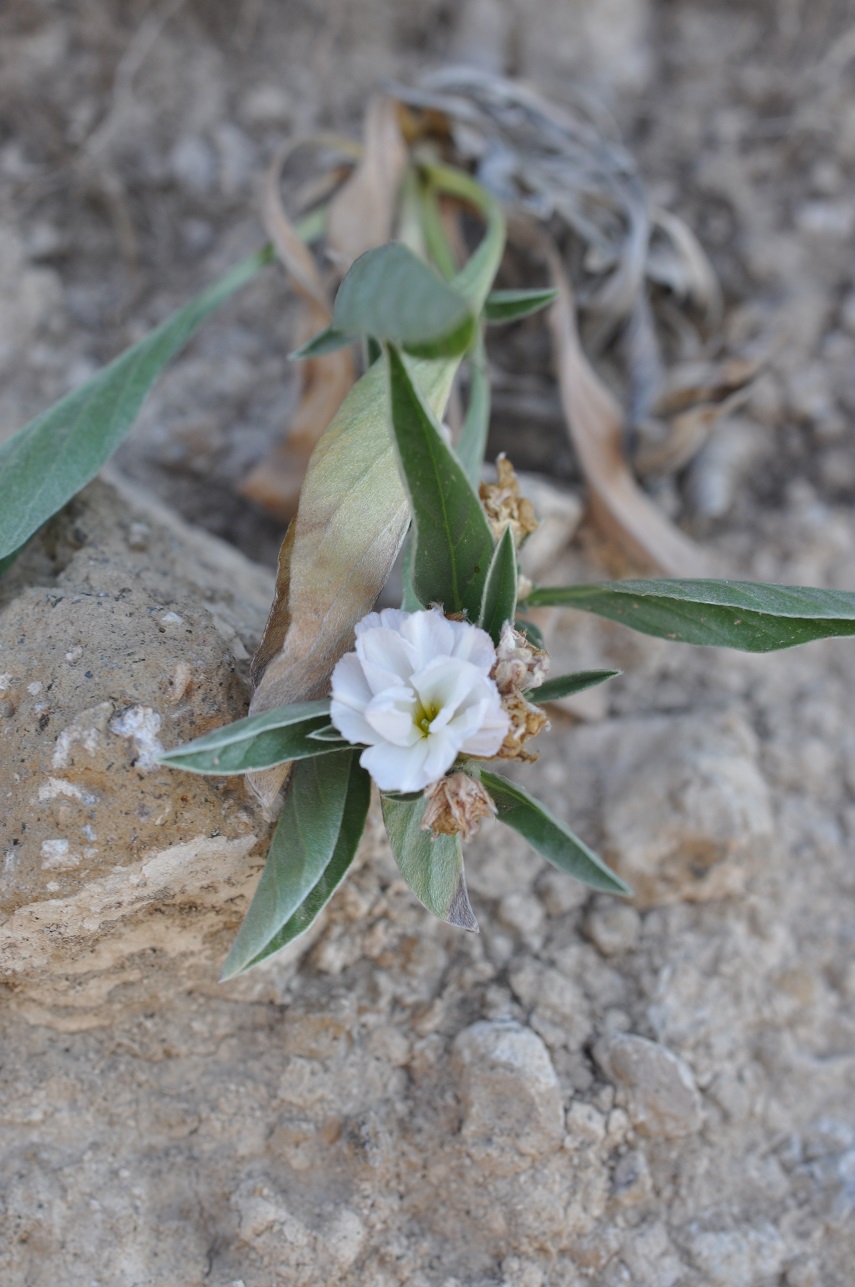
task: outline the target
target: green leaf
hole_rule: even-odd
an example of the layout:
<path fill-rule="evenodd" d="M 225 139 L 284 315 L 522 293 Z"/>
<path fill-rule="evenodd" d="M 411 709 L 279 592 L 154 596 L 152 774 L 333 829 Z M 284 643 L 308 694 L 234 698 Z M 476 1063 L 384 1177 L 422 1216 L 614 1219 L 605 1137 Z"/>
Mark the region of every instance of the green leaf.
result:
<path fill-rule="evenodd" d="M 428 256 L 446 280 L 452 280 L 456 274 L 457 270 L 454 254 L 445 232 L 436 191 L 431 184 L 423 184 L 416 191 L 416 200 L 421 230 Z"/>
<path fill-rule="evenodd" d="M 147 393 L 165 366 L 172 360 L 205 318 L 252 278 L 272 259 L 272 251 L 268 247 L 241 263 L 80 387 L 43 413 L 0 446 L 0 559 L 18 549 L 32 534 L 97 474 L 131 427 Z"/>
<path fill-rule="evenodd" d="M 404 880 L 424 907 L 440 919 L 456 926 L 477 932 L 478 927 L 468 899 L 463 869 L 462 847 L 459 836 L 434 835 L 420 829 L 428 800 L 421 795 L 411 799 L 382 794 L 381 802 L 384 821 L 393 853 Z"/>
<path fill-rule="evenodd" d="M 483 336 L 479 332 L 469 358 L 469 401 L 464 421 L 456 448 L 457 457 L 474 488 L 478 488 L 487 445 L 490 419 L 490 390 Z"/>
<path fill-rule="evenodd" d="M 320 727 L 309 732 L 306 736 L 312 740 L 336 743 L 339 748 L 348 745 L 347 739 L 345 739 L 334 725 L 330 723 L 326 723 Z"/>
<path fill-rule="evenodd" d="M 437 164 L 429 164 L 424 167 L 424 173 L 436 190 L 470 203 L 483 215 L 487 225 L 485 235 L 475 251 L 453 279 L 453 285 L 470 303 L 476 315 L 480 314 L 503 257 L 506 237 L 506 225 L 501 205 L 488 190 L 466 173 L 453 167 Z"/>
<path fill-rule="evenodd" d="M 503 290 L 490 292 L 484 304 L 484 319 L 491 324 L 495 324 L 511 322 L 531 315 L 553 303 L 557 296 L 557 290 L 551 288 L 528 290 Z"/>
<path fill-rule="evenodd" d="M 345 819 L 345 808 L 349 795 L 352 775 L 359 770 L 355 752 L 302 761 L 296 766 L 290 781 L 283 811 L 278 823 L 264 869 L 249 909 L 223 967 L 222 980 L 232 978 L 266 955 L 275 936 L 279 935 L 318 884 L 335 856 L 346 828 L 349 846 L 353 839 L 353 818 Z"/>
<path fill-rule="evenodd" d="M 404 611 L 413 612 L 423 609 L 425 605 L 420 602 L 413 587 L 413 565 L 414 545 L 412 535 L 407 541 L 404 547 L 401 565 L 402 592 L 401 607 Z"/>
<path fill-rule="evenodd" d="M 482 769 L 480 779 L 497 806 L 499 819 L 524 837 L 532 847 L 553 865 L 591 888 L 608 893 L 632 894 L 630 888 L 594 853 L 562 823 L 553 817 L 546 807 L 532 797 L 522 788 L 506 779 Z"/>
<path fill-rule="evenodd" d="M 698 645 L 725 646 L 753 652 L 764 652 L 791 647 L 820 638 L 855 635 L 855 592 L 759 584 L 738 581 L 664 580 L 641 580 L 563 587 L 536 587 L 526 600 L 529 606 L 565 606 L 588 611 L 623 624 L 635 630 L 666 639 Z"/>
<path fill-rule="evenodd" d="M 517 595 L 518 572 L 515 546 L 511 527 L 506 527 L 495 549 L 485 581 L 478 624 L 489 633 L 493 641 L 497 646 L 504 624 L 513 621 Z"/>
<path fill-rule="evenodd" d="M 569 696 L 600 684 L 622 672 L 616 670 L 588 670 L 548 679 L 541 685 L 526 692 L 525 696 L 532 702 L 541 704 Z"/>
<path fill-rule="evenodd" d="M 290 359 L 295 360 L 321 356 L 338 350 L 355 342 L 360 337 L 348 334 L 330 325 L 325 328 L 299 348 L 289 354 Z"/>
<path fill-rule="evenodd" d="M 329 725 L 329 699 L 311 702 L 295 703 L 236 721 L 159 756 L 159 764 L 203 774 L 220 776 L 245 773 L 270 767 L 293 760 L 340 750 L 350 744 L 340 737 L 336 744 L 325 738 L 321 741 L 312 734 L 325 731 Z"/>
<path fill-rule="evenodd" d="M 393 346 L 388 351 L 392 429 L 400 468 L 413 516 L 413 586 L 420 603 L 441 602 L 448 613 L 466 611 L 473 622 L 480 614 L 483 588 L 493 555 L 493 537 L 480 501 L 451 449 L 446 446 L 435 419 L 411 379 L 402 358 Z"/>
<path fill-rule="evenodd" d="M 353 862 L 364 830 L 370 799 L 371 777 L 360 767 L 355 754 L 351 758 L 351 770 L 339 833 L 332 856 L 320 878 L 293 914 L 273 936 L 264 948 L 243 969 L 248 969 L 273 955 L 308 930 L 336 891 Z"/>
<path fill-rule="evenodd" d="M 334 306 L 333 325 L 339 332 L 368 336 L 392 343 L 415 355 L 426 357 L 454 356 L 463 353 L 471 342 L 475 326 L 475 317 L 466 299 L 403 244 L 395 242 L 366 252 L 357 259 L 340 286 Z"/>

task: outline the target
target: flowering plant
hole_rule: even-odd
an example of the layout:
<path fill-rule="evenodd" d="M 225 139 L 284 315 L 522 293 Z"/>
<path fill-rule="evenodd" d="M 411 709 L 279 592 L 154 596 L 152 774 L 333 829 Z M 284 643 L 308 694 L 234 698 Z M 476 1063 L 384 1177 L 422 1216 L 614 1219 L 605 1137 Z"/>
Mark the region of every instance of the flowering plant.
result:
<path fill-rule="evenodd" d="M 517 320 L 556 300 L 565 340 L 571 331 L 564 278 L 554 272 L 560 290 L 492 290 L 506 241 L 504 217 L 498 202 L 468 175 L 413 154 L 401 184 L 399 230 L 419 251 L 395 241 L 358 256 L 338 291 L 330 323 L 295 355 L 318 361 L 355 342 L 363 345 L 364 369 L 316 444 L 280 556 L 276 599 L 252 668 L 255 690 L 248 717 L 164 754 L 161 763 L 210 775 L 245 774 L 268 814 L 279 818 L 261 880 L 223 971 L 228 978 L 273 955 L 309 927 L 335 892 L 355 857 L 365 825 L 374 778 L 391 847 L 405 881 L 427 909 L 453 925 L 478 929 L 464 883 L 462 843 L 491 816 L 513 829 L 551 864 L 595 889 L 624 895 L 631 892 L 613 872 L 523 787 L 495 770 L 503 761 L 532 762 L 530 743 L 547 725 L 544 704 L 609 679 L 614 670 L 547 677 L 548 659 L 529 611 L 546 605 L 580 608 L 670 640 L 763 652 L 830 636 L 855 634 L 855 593 L 705 580 L 628 581 L 567 586 L 532 586 L 519 575 L 518 548 L 537 523 L 509 462 L 499 458 L 495 485 L 481 481 L 489 417 L 484 325 Z M 132 424 L 146 391 L 202 320 L 274 258 L 269 246 L 235 269 L 0 446 L 0 575 L 34 532 L 98 472 Z M 444 237 L 439 196 L 482 214 L 486 234 L 462 268 Z M 587 407 L 611 408 L 567 340 L 573 360 L 562 365 L 562 392 Z M 469 406 L 453 445 L 441 421 L 461 360 L 469 366 Z M 289 237 L 276 243 L 316 305 L 322 292 Z M 401 609 L 372 610 L 403 547 Z M 639 502 L 624 473 L 607 510 L 614 520 L 618 503 L 638 518 Z"/>
<path fill-rule="evenodd" d="M 446 284 L 399 243 L 368 252 L 357 260 L 340 289 L 331 326 L 301 351 L 308 355 L 363 338 L 369 367 L 317 448 L 283 552 L 290 615 L 273 643 L 264 642 L 256 660 L 256 693 L 249 718 L 168 753 L 163 762 L 209 774 L 246 772 L 264 805 L 282 809 L 267 864 L 223 971 L 228 978 L 267 958 L 312 925 L 351 865 L 364 827 L 373 778 L 392 850 L 403 877 L 426 908 L 452 925 L 477 930 L 464 879 L 462 845 L 488 817 L 510 826 L 550 863 L 596 890 L 627 895 L 625 883 L 522 786 L 494 770 L 504 761 L 530 762 L 537 758 L 528 745 L 548 724 L 543 704 L 611 678 L 613 670 L 548 677 L 548 658 L 528 609 L 566 603 L 671 639 L 765 651 L 827 635 L 855 633 L 855 595 L 731 582 L 662 581 L 537 588 L 520 578 L 517 550 L 537 521 L 509 462 L 500 457 L 496 484 L 480 482 L 486 438 L 485 408 L 467 416 L 454 446 L 439 420 L 460 354 L 483 355 L 481 325 L 497 296 L 488 291 L 502 251 L 502 213 L 476 184 L 465 192 L 487 215 L 488 234 L 465 268 Z M 409 528 L 403 564 L 403 607 L 370 610 Z M 501 303 L 505 321 L 551 302 L 550 292 L 515 292 Z M 301 566 L 311 589 L 304 601 L 311 629 L 300 628 Z M 322 541 L 316 537 L 320 513 L 325 523 Z M 360 588 L 369 563 L 375 576 Z"/>

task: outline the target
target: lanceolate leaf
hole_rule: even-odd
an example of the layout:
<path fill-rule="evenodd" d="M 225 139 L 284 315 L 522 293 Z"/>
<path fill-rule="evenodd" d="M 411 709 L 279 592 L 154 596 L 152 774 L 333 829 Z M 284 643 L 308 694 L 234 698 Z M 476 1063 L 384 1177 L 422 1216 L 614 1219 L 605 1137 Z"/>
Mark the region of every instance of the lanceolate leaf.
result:
<path fill-rule="evenodd" d="M 456 448 L 456 454 L 473 487 L 478 487 L 487 444 L 490 418 L 490 391 L 483 337 L 479 333 L 469 358 L 469 400 L 465 417 Z"/>
<path fill-rule="evenodd" d="M 392 343 L 416 355 L 429 357 L 461 355 L 470 344 L 475 326 L 475 317 L 467 300 L 402 243 L 390 243 L 360 255 L 342 283 L 334 305 L 333 326 L 340 332 L 369 336 Z"/>
<path fill-rule="evenodd" d="M 511 527 L 506 527 L 495 549 L 484 586 L 481 610 L 478 624 L 489 633 L 494 643 L 498 644 L 502 629 L 505 623 L 513 621 L 516 602 L 518 571 L 515 546 Z"/>
<path fill-rule="evenodd" d="M 504 290 L 491 292 L 486 299 L 484 309 L 484 317 L 487 322 L 493 324 L 511 322 L 531 315 L 553 303 L 558 295 L 557 290 L 550 288 L 538 290 Z"/>
<path fill-rule="evenodd" d="M 423 796 L 412 799 L 383 795 L 381 799 L 383 816 L 391 847 L 402 876 L 421 903 L 438 918 L 454 925 L 477 932 L 478 927 L 468 899 L 463 870 L 462 848 L 459 836 L 433 835 L 420 829 L 427 802 Z"/>
<path fill-rule="evenodd" d="M 421 603 L 441 602 L 448 613 L 466 611 L 473 622 L 480 617 L 483 589 L 495 545 L 481 503 L 452 450 L 444 442 L 437 423 L 413 383 L 398 351 L 392 346 L 388 351 L 392 427 L 401 471 L 413 514 L 413 588 Z"/>
<path fill-rule="evenodd" d="M 575 694 L 602 683 L 622 672 L 615 670 L 589 670 L 547 679 L 542 685 L 527 692 L 526 697 L 534 703 L 542 704 Z"/>
<path fill-rule="evenodd" d="M 306 343 L 289 355 L 291 359 L 296 360 L 320 356 L 334 352 L 355 342 L 359 337 L 341 331 L 330 325 L 322 330 Z"/>
<path fill-rule="evenodd" d="M 402 593 L 401 606 L 404 611 L 411 612 L 420 610 L 427 606 L 420 602 L 413 587 L 413 558 L 414 548 L 411 536 L 404 547 L 401 568 Z"/>
<path fill-rule="evenodd" d="M 264 949 L 249 962 L 248 968 L 268 958 L 309 929 L 333 895 L 351 866 L 364 830 L 370 800 L 371 782 L 369 775 L 360 767 L 355 753 L 351 758 L 351 770 L 340 828 L 332 856 L 320 878 L 294 913 L 273 936 Z"/>
<path fill-rule="evenodd" d="M 0 446 L 0 559 L 14 551 L 98 473 L 129 430 L 152 384 L 205 318 L 270 262 L 273 253 L 268 248 L 245 260 L 80 387 L 35 419 Z"/>
<path fill-rule="evenodd" d="M 554 605 L 578 608 L 617 621 L 641 632 L 676 641 L 702 645 L 726 646 L 753 652 L 764 652 L 791 647 L 820 638 L 855 635 L 855 592 L 759 584 L 736 581 L 693 580 L 630 580 L 621 582 L 561 587 L 538 587 L 527 597 L 528 606 Z"/>
<path fill-rule="evenodd" d="M 161 755 L 159 762 L 168 766 L 190 770 L 200 774 L 221 775 L 237 774 L 269 767 L 289 760 L 336 750 L 348 744 L 339 739 L 337 744 L 312 738 L 311 734 L 329 726 L 329 699 L 313 702 L 295 703 L 236 721 Z"/>
<path fill-rule="evenodd" d="M 499 819 L 519 833 L 550 863 L 593 889 L 609 893 L 630 894 L 631 890 L 605 863 L 542 805 L 516 784 L 483 769 L 480 779 L 497 806 Z"/>
<path fill-rule="evenodd" d="M 294 769 L 282 814 L 276 829 L 264 869 L 249 909 L 223 967 L 222 980 L 233 977 L 264 956 L 274 937 L 281 932 L 317 885 L 336 853 L 345 823 L 345 808 L 349 793 L 352 773 L 359 771 L 356 752 L 301 761 Z M 347 833 L 352 838 L 352 829 L 348 824 Z"/>

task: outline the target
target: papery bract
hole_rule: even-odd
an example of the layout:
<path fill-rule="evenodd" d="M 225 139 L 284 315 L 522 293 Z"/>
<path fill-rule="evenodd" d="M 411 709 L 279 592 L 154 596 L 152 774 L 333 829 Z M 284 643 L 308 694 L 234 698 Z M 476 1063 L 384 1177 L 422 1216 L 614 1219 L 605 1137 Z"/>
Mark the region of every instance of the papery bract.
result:
<path fill-rule="evenodd" d="M 331 721 L 348 741 L 366 746 L 359 760 L 383 791 L 417 792 L 439 779 L 453 764 L 459 753 L 488 758 L 497 754 L 510 728 L 495 682 L 488 676 L 497 658 L 488 633 L 468 623 L 447 620 L 438 609 L 408 613 L 395 608 L 367 615 L 357 626 L 355 650 L 341 658 L 332 674 Z"/>

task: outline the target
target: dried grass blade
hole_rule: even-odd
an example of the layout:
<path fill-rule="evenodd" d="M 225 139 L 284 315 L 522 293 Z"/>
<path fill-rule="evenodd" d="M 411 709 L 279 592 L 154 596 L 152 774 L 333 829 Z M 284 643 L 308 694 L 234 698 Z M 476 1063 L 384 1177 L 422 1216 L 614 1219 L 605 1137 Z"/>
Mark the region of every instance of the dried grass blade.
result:
<path fill-rule="evenodd" d="M 558 371 L 561 398 L 569 430 L 588 484 L 592 515 L 599 528 L 634 559 L 652 565 L 666 575 L 680 577 L 699 576 L 706 562 L 701 551 L 658 511 L 638 487 L 627 464 L 623 444 L 624 419 L 619 405 L 597 376 L 580 346 L 572 290 L 554 243 L 540 233 L 538 237 L 559 295 L 549 314 Z"/>
<path fill-rule="evenodd" d="M 286 441 L 278 445 L 259 462 L 242 482 L 241 493 L 286 521 L 293 516 L 308 461 L 315 444 L 332 419 L 356 379 L 353 352 L 346 348 L 330 354 L 305 360 L 299 367 L 300 388 L 298 402 Z M 311 253 L 288 218 L 280 195 L 280 177 L 283 166 L 294 145 L 280 151 L 268 170 L 263 196 L 263 217 L 268 234 L 297 291 L 305 302 L 306 311 L 299 334 L 300 343 L 329 325 L 332 314 L 330 298 Z"/>

